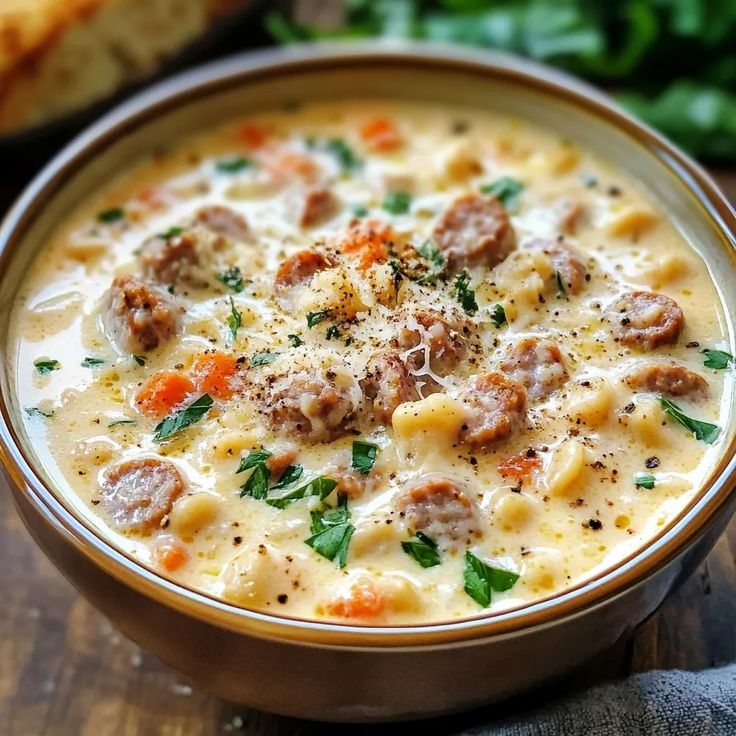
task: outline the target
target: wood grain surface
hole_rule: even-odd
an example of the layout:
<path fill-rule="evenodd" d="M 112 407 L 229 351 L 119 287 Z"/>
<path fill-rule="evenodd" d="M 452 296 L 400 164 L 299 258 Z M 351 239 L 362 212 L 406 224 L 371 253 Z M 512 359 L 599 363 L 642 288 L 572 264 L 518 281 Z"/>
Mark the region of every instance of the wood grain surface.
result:
<path fill-rule="evenodd" d="M 303 722 L 249 710 L 193 691 L 180 676 L 115 632 L 106 620 L 84 601 L 35 546 L 13 509 L 5 483 L 0 484 L 0 736 L 209 736 L 235 734 L 282 736 L 344 734 L 347 727 Z M 506 704 L 421 725 L 422 733 L 454 733 L 461 729 L 487 722 L 501 714 L 517 713 L 547 698 L 629 673 L 661 668 L 699 669 L 736 660 L 736 524 L 734 520 L 700 570 L 628 641 L 596 659 L 561 683 Z M 736 201 L 736 174 L 714 172 L 727 193 Z M 352 734 L 383 734 L 408 727 L 349 727 Z"/>

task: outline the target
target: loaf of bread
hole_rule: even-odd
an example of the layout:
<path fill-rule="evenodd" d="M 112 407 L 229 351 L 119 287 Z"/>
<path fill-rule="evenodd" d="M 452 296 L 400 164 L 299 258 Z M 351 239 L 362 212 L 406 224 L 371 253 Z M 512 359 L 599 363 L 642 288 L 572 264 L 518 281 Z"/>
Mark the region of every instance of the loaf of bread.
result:
<path fill-rule="evenodd" d="M 0 135 L 41 124 L 104 98 L 156 69 L 163 59 L 175 53 L 202 34 L 215 18 L 245 4 L 249 0 L 0 0 Z"/>

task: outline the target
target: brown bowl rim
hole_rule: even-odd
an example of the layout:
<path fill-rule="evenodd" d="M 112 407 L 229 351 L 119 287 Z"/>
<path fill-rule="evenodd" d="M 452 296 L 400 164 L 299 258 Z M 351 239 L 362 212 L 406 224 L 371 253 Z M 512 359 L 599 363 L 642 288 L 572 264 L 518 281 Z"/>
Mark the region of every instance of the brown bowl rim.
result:
<path fill-rule="evenodd" d="M 629 591 L 669 564 L 705 534 L 733 493 L 736 467 L 736 435 L 732 437 L 701 490 L 677 516 L 644 545 L 617 563 L 575 586 L 542 599 L 507 610 L 455 620 L 412 625 L 364 626 L 297 618 L 240 607 L 168 579 L 126 553 L 74 513 L 37 474 L 12 423 L 10 406 L 3 391 L 0 395 L 0 459 L 17 488 L 54 529 L 93 562 L 122 583 L 173 608 L 223 628 L 255 636 L 318 645 L 358 648 L 407 647 L 459 644 L 483 638 L 516 635 L 583 614 Z M 0 275 L 4 272 L 30 222 L 70 174 L 80 169 L 99 151 L 139 125 L 182 104 L 222 90 L 275 77 L 351 66 L 392 65 L 429 70 L 450 71 L 522 85 L 546 96 L 552 95 L 622 131 L 663 164 L 697 199 L 733 261 L 736 250 L 736 213 L 708 174 L 698 164 L 656 132 L 627 114 L 600 92 L 581 81 L 542 65 L 500 53 L 474 52 L 419 42 L 395 44 L 368 43 L 301 45 L 284 49 L 248 52 L 195 69 L 158 84 L 116 108 L 75 138 L 34 178 L 0 224 Z"/>

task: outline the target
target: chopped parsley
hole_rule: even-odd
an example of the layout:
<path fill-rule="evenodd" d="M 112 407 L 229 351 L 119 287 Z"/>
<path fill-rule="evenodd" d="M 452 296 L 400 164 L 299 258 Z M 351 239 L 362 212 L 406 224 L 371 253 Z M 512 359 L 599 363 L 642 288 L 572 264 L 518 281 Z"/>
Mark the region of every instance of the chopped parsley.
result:
<path fill-rule="evenodd" d="M 249 159 L 241 156 L 238 156 L 218 161 L 215 164 L 216 170 L 223 173 L 233 174 L 251 166 L 253 162 Z"/>
<path fill-rule="evenodd" d="M 364 475 L 368 474 L 374 466 L 378 450 L 378 446 L 372 443 L 358 440 L 354 440 L 352 446 L 352 468 Z"/>
<path fill-rule="evenodd" d="M 556 271 L 555 276 L 558 293 L 562 296 L 568 301 L 567 289 L 560 271 Z"/>
<path fill-rule="evenodd" d="M 296 348 L 304 344 L 304 341 L 296 334 L 289 334 L 288 339 L 291 345 Z"/>
<path fill-rule="evenodd" d="M 504 307 L 499 303 L 494 306 L 491 311 L 491 319 L 495 327 L 498 328 L 502 327 L 505 324 L 507 324 L 507 319 Z"/>
<path fill-rule="evenodd" d="M 492 183 L 480 186 L 480 191 L 485 194 L 492 196 L 499 200 L 505 207 L 512 210 L 516 209 L 519 196 L 524 189 L 524 185 L 519 180 L 504 176 Z"/>
<path fill-rule="evenodd" d="M 38 358 L 32 363 L 40 375 L 46 375 L 54 371 L 59 369 L 60 365 L 58 361 L 54 359 L 48 359 Z"/>
<path fill-rule="evenodd" d="M 408 192 L 401 190 L 397 190 L 388 193 L 382 203 L 382 208 L 391 214 L 397 215 L 409 212 L 412 200 L 411 196 Z"/>
<path fill-rule="evenodd" d="M 91 368 L 99 366 L 107 362 L 103 359 L 94 357 L 86 356 L 80 365 L 87 368 Z"/>
<path fill-rule="evenodd" d="M 336 325 L 332 325 L 327 328 L 326 334 L 326 339 L 329 340 L 334 339 L 338 339 L 341 337 L 341 333 Z"/>
<path fill-rule="evenodd" d="M 368 208 L 363 205 L 357 205 L 352 208 L 352 213 L 354 217 L 359 218 L 363 218 L 367 216 L 369 212 Z"/>
<path fill-rule="evenodd" d="M 705 355 L 704 363 L 704 367 L 716 370 L 724 370 L 733 364 L 734 358 L 731 354 L 725 351 L 710 349 L 706 349 L 701 352 Z"/>
<path fill-rule="evenodd" d="M 663 396 L 659 396 L 659 402 L 665 414 L 672 418 L 679 424 L 692 433 L 696 439 L 702 441 L 707 444 L 713 444 L 719 435 L 720 430 L 717 425 L 694 419 L 686 415 L 682 411 L 675 403 Z"/>
<path fill-rule="evenodd" d="M 242 457 L 239 465 L 236 474 L 240 473 L 252 468 L 261 463 L 266 462 L 272 453 L 266 450 L 258 450 L 254 451 L 250 451 L 246 457 Z"/>
<path fill-rule="evenodd" d="M 641 472 L 637 472 L 634 477 L 635 488 L 641 488 L 650 489 L 654 488 L 655 484 L 655 476 L 650 473 Z"/>
<path fill-rule="evenodd" d="M 225 272 L 216 275 L 217 280 L 235 293 L 241 293 L 244 289 L 244 283 L 241 271 L 237 266 L 229 267 Z"/>
<path fill-rule="evenodd" d="M 331 309 L 326 309 L 320 311 L 310 312 L 306 315 L 306 319 L 308 328 L 312 328 L 326 319 L 331 315 Z"/>
<path fill-rule="evenodd" d="M 342 568 L 346 565 L 349 543 L 356 528 L 350 523 L 350 514 L 348 507 L 347 495 L 340 493 L 338 497 L 338 505 L 334 508 L 330 508 L 320 511 L 312 511 L 311 516 L 312 522 L 311 527 L 312 535 L 304 542 L 317 553 L 329 560 L 337 560 L 338 567 Z"/>
<path fill-rule="evenodd" d="M 265 462 L 259 462 L 253 467 L 253 471 L 245 482 L 241 487 L 240 497 L 250 496 L 258 500 L 262 500 L 266 498 L 268 493 L 268 482 L 270 475 L 270 471 Z"/>
<path fill-rule="evenodd" d="M 35 416 L 39 416 L 49 418 L 54 415 L 54 411 L 45 411 L 37 407 L 25 407 L 24 410 L 29 417 Z"/>
<path fill-rule="evenodd" d="M 289 465 L 283 472 L 276 484 L 271 489 L 283 489 L 295 483 L 301 476 L 303 472 L 303 466 L 299 465 Z"/>
<path fill-rule="evenodd" d="M 108 428 L 110 428 L 121 425 L 137 425 L 137 421 L 133 419 L 120 419 L 118 420 L 114 420 L 108 423 Z"/>
<path fill-rule="evenodd" d="M 411 557 L 424 568 L 432 567 L 440 564 L 441 560 L 436 542 L 419 530 L 413 539 L 401 542 L 401 546 L 404 552 Z"/>
<path fill-rule="evenodd" d="M 429 284 L 434 283 L 444 270 L 446 261 L 444 256 L 432 240 L 426 240 L 417 250 L 418 254 L 428 262 L 430 267 L 429 272 L 419 279 L 417 283 L 424 284 Z"/>
<path fill-rule="evenodd" d="M 132 356 L 135 362 L 140 366 L 145 366 L 146 362 L 146 356 L 134 355 Z"/>
<path fill-rule="evenodd" d="M 346 142 L 340 139 L 332 139 L 327 142 L 327 149 L 337 160 L 344 174 L 349 173 L 359 167 L 361 162 L 352 149 Z"/>
<path fill-rule="evenodd" d="M 261 352 L 255 354 L 251 357 L 249 362 L 251 367 L 256 367 L 266 365 L 271 363 L 275 361 L 280 355 L 280 353 Z"/>
<path fill-rule="evenodd" d="M 324 501 L 337 486 L 339 484 L 334 479 L 323 476 L 318 476 L 305 484 L 291 491 L 280 497 L 267 499 L 266 503 L 276 508 L 283 509 L 295 501 L 310 496 L 315 496 Z M 278 483 L 274 488 L 280 487 Z"/>
<path fill-rule="evenodd" d="M 464 583 L 464 590 L 471 598 L 484 607 L 490 606 L 492 592 L 502 592 L 511 588 L 519 578 L 518 574 L 508 570 L 490 565 L 473 555 L 470 551 L 466 551 L 465 556 Z"/>
<path fill-rule="evenodd" d="M 97 213 L 97 220 L 102 223 L 110 224 L 124 219 L 125 215 L 123 208 L 119 207 L 114 207 Z"/>
<path fill-rule="evenodd" d="M 184 232 L 185 228 L 180 226 L 173 226 L 164 232 L 158 235 L 158 237 L 167 240 L 171 239 L 180 235 Z"/>
<path fill-rule="evenodd" d="M 238 330 L 242 325 L 242 314 L 237 310 L 232 296 L 229 297 L 231 312 L 227 322 L 233 341 L 237 340 L 237 334 Z"/>
<path fill-rule="evenodd" d="M 465 311 L 469 314 L 473 314 L 478 311 L 478 307 L 474 292 L 469 286 L 470 279 L 466 270 L 462 270 L 457 276 L 454 285 L 453 293 Z"/>
<path fill-rule="evenodd" d="M 155 428 L 154 441 L 158 442 L 171 437 L 193 424 L 199 421 L 209 410 L 213 403 L 212 397 L 208 394 L 204 393 L 183 409 L 163 419 Z"/>

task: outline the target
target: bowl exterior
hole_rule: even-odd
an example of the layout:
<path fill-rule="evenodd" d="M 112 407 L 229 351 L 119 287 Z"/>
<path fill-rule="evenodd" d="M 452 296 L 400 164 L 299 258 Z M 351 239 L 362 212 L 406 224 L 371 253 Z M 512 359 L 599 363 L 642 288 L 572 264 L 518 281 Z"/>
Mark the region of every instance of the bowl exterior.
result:
<path fill-rule="evenodd" d="M 373 630 L 291 621 L 238 609 L 167 582 L 115 549 L 85 526 L 52 490 L 53 480 L 42 478 L 13 418 L 12 387 L 3 373 L 0 394 L 0 455 L 12 479 L 12 489 L 21 517 L 43 550 L 79 591 L 123 633 L 189 677 L 196 686 L 230 700 L 290 716 L 339 721 L 368 721 L 424 717 L 460 710 L 499 700 L 561 675 L 632 632 L 703 559 L 727 523 L 736 503 L 733 488 L 734 443 L 732 439 L 710 482 L 712 487 L 652 548 L 577 590 L 522 610 L 468 622 L 456 622 L 409 630 Z M 32 255 L 29 241 L 42 242 L 42 221 L 49 223 L 110 174 L 159 140 L 169 140 L 213 117 L 213 108 L 225 117 L 242 104 L 243 94 L 260 95 L 265 106 L 287 98 L 275 91 L 283 79 L 293 78 L 292 89 L 318 86 L 322 74 L 327 76 L 320 95 L 338 97 L 354 83 L 362 90 L 410 89 L 402 62 L 411 59 L 417 97 L 438 94 L 452 104 L 461 93 L 472 98 L 498 77 L 512 89 L 524 79 L 549 96 L 560 76 L 527 64 L 482 57 L 465 62 L 422 49 L 412 55 L 396 51 L 377 57 L 377 65 L 397 63 L 395 76 L 377 75 L 369 52 L 287 52 L 254 62 L 247 56 L 145 94 L 81 137 L 28 190 L 0 234 L 0 302 L 7 305 Z M 710 232 L 720 270 L 736 275 L 732 235 L 734 215 L 707 177 L 661 139 L 630 122 L 642 140 L 629 146 L 662 148 L 674 162 L 654 182 L 664 199 L 704 189 L 686 218 L 693 235 Z M 563 79 L 579 98 L 606 105 L 602 97 L 579 83 Z M 457 78 L 467 79 L 467 88 L 442 76 L 444 66 Z M 587 136 L 586 117 L 580 112 L 580 137 Z M 570 113 L 548 107 L 550 119 Z M 298 78 L 314 66 L 308 83 Z M 623 143 L 612 141 L 611 158 Z"/>

